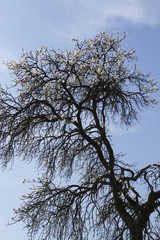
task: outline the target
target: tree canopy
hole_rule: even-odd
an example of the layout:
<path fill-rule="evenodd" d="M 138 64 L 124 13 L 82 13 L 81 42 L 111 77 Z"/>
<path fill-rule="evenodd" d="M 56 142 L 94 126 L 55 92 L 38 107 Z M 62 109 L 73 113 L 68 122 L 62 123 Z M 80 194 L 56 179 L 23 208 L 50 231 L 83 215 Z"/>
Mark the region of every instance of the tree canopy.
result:
<path fill-rule="evenodd" d="M 144 74 L 137 68 L 135 51 L 131 49 L 127 50 L 122 48 L 122 42 L 126 36 L 109 36 L 105 31 L 90 39 L 82 41 L 73 38 L 73 49 L 64 51 L 43 48 L 34 52 L 23 52 L 22 59 L 17 62 L 13 61 L 6 64 L 13 76 L 13 85 L 9 88 L 5 89 L 1 87 L 0 92 L 0 153 L 1 165 L 5 168 L 16 157 L 20 157 L 27 161 L 36 161 L 39 169 L 42 173 L 41 177 L 35 181 L 32 191 L 27 195 L 22 197 L 23 203 L 15 212 L 14 222 L 23 221 L 31 238 L 38 234 L 40 239 L 70 239 L 77 240 L 88 239 L 93 236 L 97 239 L 131 239 L 135 240 L 148 239 L 155 239 L 158 235 L 158 225 L 152 223 L 150 216 L 154 211 L 158 220 L 160 216 L 159 210 L 160 204 L 160 166 L 157 162 L 138 170 L 122 160 L 120 155 L 115 153 L 112 144 L 110 133 L 110 124 L 117 121 L 121 125 L 129 127 L 136 121 L 141 110 L 156 104 L 156 99 L 150 95 L 157 90 L 156 84 L 149 74 Z M 142 196 L 136 188 L 140 180 L 146 190 L 146 197 Z M 57 176 L 61 177 L 59 185 L 54 184 Z M 76 171 L 80 174 L 78 178 Z"/>

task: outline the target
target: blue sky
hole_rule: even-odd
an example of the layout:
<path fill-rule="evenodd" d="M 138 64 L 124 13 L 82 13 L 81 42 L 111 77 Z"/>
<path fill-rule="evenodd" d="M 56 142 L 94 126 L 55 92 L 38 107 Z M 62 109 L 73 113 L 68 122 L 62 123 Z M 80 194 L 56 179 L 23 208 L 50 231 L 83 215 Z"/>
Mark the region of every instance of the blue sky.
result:
<path fill-rule="evenodd" d="M 45 45 L 49 47 L 65 49 L 70 47 L 72 37 L 83 39 L 94 36 L 96 33 L 107 30 L 110 33 L 120 32 L 121 35 L 124 32 L 131 32 L 123 45 L 127 47 L 135 48 L 138 59 L 138 64 L 141 70 L 146 73 L 150 73 L 154 77 L 156 81 L 160 80 L 160 9 L 160 0 L 44 0 L 0 0 L 0 62 L 10 60 L 19 59 L 23 48 L 25 51 L 39 49 L 41 45 Z M 113 140 L 115 151 L 127 153 L 124 160 L 131 163 L 138 162 L 138 167 L 142 167 L 147 164 L 160 161 L 160 103 L 153 109 L 149 109 L 140 114 L 141 118 L 139 123 L 127 131 L 116 126 L 112 126 Z M 15 239 L 20 240 L 27 240 L 26 230 L 23 230 L 23 224 L 15 225 L 9 227 L 5 226 L 12 215 L 12 209 L 18 207 L 20 202 L 19 197 L 27 191 L 27 186 L 22 184 L 23 178 L 33 178 L 38 172 L 33 168 L 34 164 L 28 165 L 16 160 L 12 170 L 0 171 L 0 188 L 1 192 L 0 205 L 0 239 L 9 240 Z M 0 65 L 0 83 L 4 86 L 11 83 L 9 73 L 3 65 Z M 157 96 L 159 99 L 159 92 Z"/>

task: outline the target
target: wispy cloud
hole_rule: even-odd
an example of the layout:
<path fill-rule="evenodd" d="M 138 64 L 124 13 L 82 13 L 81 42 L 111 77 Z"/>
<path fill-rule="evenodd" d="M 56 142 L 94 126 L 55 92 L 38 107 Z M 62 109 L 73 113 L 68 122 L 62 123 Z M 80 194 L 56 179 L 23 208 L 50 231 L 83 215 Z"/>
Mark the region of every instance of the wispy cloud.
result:
<path fill-rule="evenodd" d="M 98 29 L 106 27 L 106 29 L 116 26 L 120 26 L 121 22 L 134 25 L 144 24 L 145 25 L 152 26 L 156 25 L 160 23 L 160 1 L 158 0 L 99 0 L 101 1 L 93 0 L 78 0 L 80 1 L 69 0 L 65 5 L 66 10 L 68 13 L 72 13 L 72 25 L 70 21 L 70 30 L 73 34 L 73 32 L 93 32 L 98 30 Z"/>
<path fill-rule="evenodd" d="M 103 7 L 101 4 L 100 9 L 101 13 L 103 13 L 104 19 L 112 21 L 111 20 L 113 19 L 112 23 L 113 22 L 118 19 L 126 20 L 128 22 L 132 24 L 138 24 L 155 25 L 160 23 L 160 17 L 159 13 L 160 7 L 160 1 L 156 0 L 114 0 L 112 1 L 105 1 Z"/>
<path fill-rule="evenodd" d="M 110 129 L 110 133 L 113 135 L 118 136 L 128 134 L 141 134 L 142 130 L 140 127 L 134 126 L 127 129 L 128 128 L 123 128 L 118 125 L 114 125 L 112 124 L 109 129 Z"/>

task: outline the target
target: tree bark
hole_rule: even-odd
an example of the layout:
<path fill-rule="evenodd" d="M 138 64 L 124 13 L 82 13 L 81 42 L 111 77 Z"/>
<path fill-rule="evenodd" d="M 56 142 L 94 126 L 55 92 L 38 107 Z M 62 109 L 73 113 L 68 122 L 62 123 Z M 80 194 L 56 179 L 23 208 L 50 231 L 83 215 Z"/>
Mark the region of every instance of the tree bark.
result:
<path fill-rule="evenodd" d="M 143 234 L 141 229 L 140 226 L 135 225 L 134 224 L 130 230 L 131 236 L 131 240 L 143 240 Z"/>

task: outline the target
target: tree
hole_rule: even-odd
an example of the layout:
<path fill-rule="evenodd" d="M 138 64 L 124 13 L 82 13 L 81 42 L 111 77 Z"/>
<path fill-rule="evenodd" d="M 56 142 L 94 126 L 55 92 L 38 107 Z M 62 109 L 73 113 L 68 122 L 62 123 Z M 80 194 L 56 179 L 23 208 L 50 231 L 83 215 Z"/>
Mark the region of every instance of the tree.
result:
<path fill-rule="evenodd" d="M 0 93 L 0 155 L 1 163 L 4 168 L 18 156 L 27 161 L 36 160 L 42 176 L 36 180 L 31 193 L 22 197 L 23 202 L 20 208 L 15 211 L 14 222 L 23 221 L 31 239 L 38 233 L 40 239 L 68 239 L 78 240 L 94 238 L 98 239 L 130 239 L 134 240 L 151 239 L 158 237 L 158 225 L 152 223 L 150 219 L 151 214 L 155 211 L 157 224 L 160 216 L 160 193 L 159 186 L 160 164 L 153 164 L 139 170 L 121 160 L 123 156 L 114 153 L 110 133 L 110 124 L 114 121 L 129 128 L 138 118 L 138 113 L 144 108 L 153 106 L 157 101 L 149 95 L 157 90 L 156 84 L 150 76 L 142 73 L 135 64 L 136 58 L 134 50 L 124 50 L 121 46 L 126 35 L 120 38 L 117 34 L 114 38 L 105 32 L 97 35 L 92 39 L 81 41 L 73 39 L 74 45 L 73 49 L 65 52 L 49 50 L 45 47 L 30 53 L 23 52 L 22 60 L 7 63 L 8 68 L 12 73 L 14 85 L 7 89 L 1 88 Z M 142 197 L 137 188 L 140 180 L 146 190 L 146 197 Z M 54 179 L 58 176 L 60 180 L 59 185 L 55 185 Z M 76 170 L 80 175 L 77 179 Z"/>

